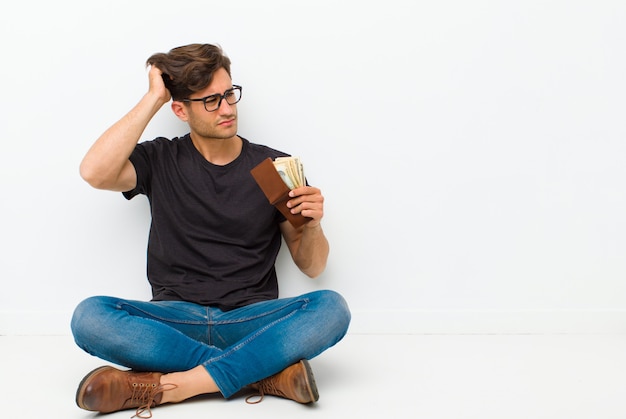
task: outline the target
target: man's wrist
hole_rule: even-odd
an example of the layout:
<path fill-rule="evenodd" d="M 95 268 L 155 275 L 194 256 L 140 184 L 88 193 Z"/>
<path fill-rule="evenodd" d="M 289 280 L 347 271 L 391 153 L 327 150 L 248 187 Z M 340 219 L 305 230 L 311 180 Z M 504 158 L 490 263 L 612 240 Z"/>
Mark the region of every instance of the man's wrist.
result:
<path fill-rule="evenodd" d="M 321 230 L 321 224 L 320 222 L 316 222 L 310 221 L 304 224 L 304 229 L 307 230 L 313 231 L 316 230 Z"/>

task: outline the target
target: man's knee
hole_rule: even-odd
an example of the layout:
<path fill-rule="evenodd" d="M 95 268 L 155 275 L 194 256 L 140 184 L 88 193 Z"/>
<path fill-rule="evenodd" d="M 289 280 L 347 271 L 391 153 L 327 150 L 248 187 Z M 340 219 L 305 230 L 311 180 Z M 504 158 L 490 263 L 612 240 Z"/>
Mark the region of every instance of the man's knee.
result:
<path fill-rule="evenodd" d="M 101 320 L 101 316 L 107 305 L 107 297 L 89 297 L 79 303 L 74 310 L 70 324 L 71 330 L 75 340 L 79 346 L 83 347 L 82 342 L 89 341 L 102 325 Z"/>
<path fill-rule="evenodd" d="M 348 305 L 344 297 L 335 291 L 329 290 L 318 291 L 322 310 L 325 314 L 327 325 L 328 327 L 332 323 L 337 334 L 343 335 L 347 332 L 351 319 L 351 313 Z"/>

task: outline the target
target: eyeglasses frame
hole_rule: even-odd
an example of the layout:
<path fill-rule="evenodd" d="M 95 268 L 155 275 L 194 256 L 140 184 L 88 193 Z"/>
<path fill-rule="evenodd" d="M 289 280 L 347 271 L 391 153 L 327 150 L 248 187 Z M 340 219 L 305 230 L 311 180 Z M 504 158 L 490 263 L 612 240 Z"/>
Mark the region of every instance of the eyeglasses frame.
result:
<path fill-rule="evenodd" d="M 242 97 L 242 86 L 238 85 L 233 85 L 233 87 L 226 90 L 223 94 L 219 94 L 219 93 L 206 96 L 202 98 L 190 98 L 182 99 L 179 101 L 188 103 L 191 102 L 203 102 L 204 107 L 207 112 L 213 112 L 219 109 L 223 100 L 226 99 L 226 96 L 236 90 L 240 91 L 239 92 L 239 97 L 237 101 L 233 103 L 226 101 L 229 105 L 234 105 L 240 101 Z M 211 110 L 207 110 L 207 100 L 216 98 L 219 97 L 219 100 L 216 108 Z"/>

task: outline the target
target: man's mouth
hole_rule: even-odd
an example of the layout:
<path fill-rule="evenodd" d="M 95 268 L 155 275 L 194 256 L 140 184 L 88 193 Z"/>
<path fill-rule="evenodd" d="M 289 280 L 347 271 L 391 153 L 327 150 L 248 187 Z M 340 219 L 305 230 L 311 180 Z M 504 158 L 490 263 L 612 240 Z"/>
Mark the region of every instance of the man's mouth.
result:
<path fill-rule="evenodd" d="M 236 120 L 236 118 L 232 118 L 230 119 L 229 119 L 219 122 L 218 125 L 223 126 L 229 126 L 233 124 Z"/>

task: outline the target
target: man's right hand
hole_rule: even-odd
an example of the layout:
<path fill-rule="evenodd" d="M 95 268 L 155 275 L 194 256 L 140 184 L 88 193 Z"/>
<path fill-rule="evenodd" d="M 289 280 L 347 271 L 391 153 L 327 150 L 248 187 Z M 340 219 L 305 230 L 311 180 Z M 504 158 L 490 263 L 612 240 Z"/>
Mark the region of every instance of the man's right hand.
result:
<path fill-rule="evenodd" d="M 149 92 L 159 98 L 159 100 L 165 104 L 172 98 L 172 96 L 163 81 L 163 73 L 159 67 L 152 65 L 147 67 L 149 68 L 148 74 L 149 88 Z"/>
<path fill-rule="evenodd" d="M 169 91 L 166 87 L 163 80 L 162 71 L 157 67 L 153 65 L 149 65 L 149 92 L 157 97 L 161 100 L 163 104 L 167 103 L 171 99 L 171 95 Z"/>

